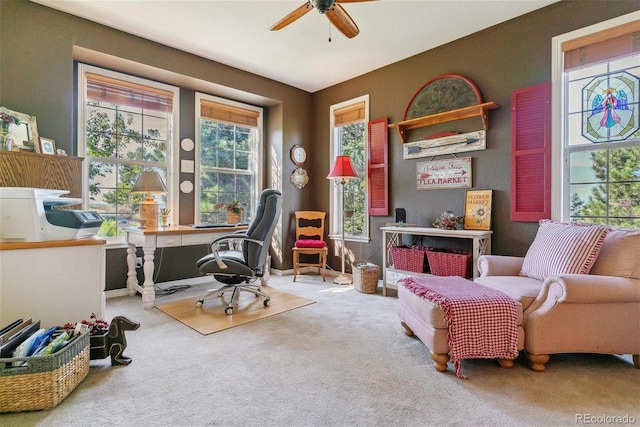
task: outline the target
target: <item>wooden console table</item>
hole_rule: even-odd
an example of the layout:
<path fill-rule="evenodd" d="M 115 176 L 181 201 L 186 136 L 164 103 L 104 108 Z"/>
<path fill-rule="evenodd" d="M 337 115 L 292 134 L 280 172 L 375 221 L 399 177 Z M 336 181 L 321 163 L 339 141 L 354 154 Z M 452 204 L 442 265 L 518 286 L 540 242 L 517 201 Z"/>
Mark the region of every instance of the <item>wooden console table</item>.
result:
<path fill-rule="evenodd" d="M 387 276 L 388 273 L 398 273 L 408 275 L 424 275 L 427 273 L 420 273 L 398 270 L 391 265 L 390 248 L 403 244 L 401 240 L 402 235 L 415 235 L 437 237 L 471 239 L 473 242 L 473 278 L 478 277 L 477 261 L 479 256 L 491 253 L 491 237 L 492 231 L 460 230 L 447 230 L 435 228 L 421 227 L 409 227 L 387 226 L 382 228 L 384 249 L 383 254 L 383 295 L 386 296 L 388 289 L 397 289 L 395 284 L 388 283 Z"/>
<path fill-rule="evenodd" d="M 174 225 L 169 227 L 162 227 L 149 229 L 129 228 L 124 228 L 127 245 L 127 264 L 128 268 L 127 279 L 127 286 L 129 295 L 133 296 L 137 290 L 142 294 L 143 308 L 148 309 L 153 308 L 155 300 L 155 292 L 153 279 L 155 248 L 174 247 L 208 244 L 215 238 L 248 228 L 248 226 L 236 226 L 209 228 L 194 228 L 182 225 Z M 142 247 L 144 252 L 143 272 L 144 280 L 143 286 L 139 285 L 136 273 L 136 246 Z"/>

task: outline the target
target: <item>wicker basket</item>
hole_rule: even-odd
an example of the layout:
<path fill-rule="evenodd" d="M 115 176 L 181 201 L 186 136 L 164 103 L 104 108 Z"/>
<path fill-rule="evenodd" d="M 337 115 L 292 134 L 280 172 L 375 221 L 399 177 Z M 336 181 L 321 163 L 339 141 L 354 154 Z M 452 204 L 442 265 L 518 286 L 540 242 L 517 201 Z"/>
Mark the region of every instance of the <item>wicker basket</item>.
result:
<path fill-rule="evenodd" d="M 377 292 L 380 273 L 380 266 L 370 264 L 366 261 L 355 261 L 352 263 L 353 283 L 354 289 L 358 291 L 358 292 L 372 294 Z"/>
<path fill-rule="evenodd" d="M 78 337 L 58 352 L 47 356 L 19 358 L 0 358 L 0 412 L 15 412 L 50 409 L 54 407 L 73 391 L 78 384 L 85 378 L 89 370 L 89 333 L 85 333 Z M 12 367 L 12 362 L 27 362 L 25 366 Z"/>
<path fill-rule="evenodd" d="M 430 267 L 431 274 L 439 276 L 459 276 L 465 278 L 469 277 L 472 270 L 472 253 L 467 251 L 428 250 L 427 253 L 428 262 Z"/>
<path fill-rule="evenodd" d="M 425 255 L 425 248 L 418 246 L 396 246 L 390 248 L 391 258 L 395 269 L 421 273 L 428 271 L 428 266 L 427 259 Z"/>

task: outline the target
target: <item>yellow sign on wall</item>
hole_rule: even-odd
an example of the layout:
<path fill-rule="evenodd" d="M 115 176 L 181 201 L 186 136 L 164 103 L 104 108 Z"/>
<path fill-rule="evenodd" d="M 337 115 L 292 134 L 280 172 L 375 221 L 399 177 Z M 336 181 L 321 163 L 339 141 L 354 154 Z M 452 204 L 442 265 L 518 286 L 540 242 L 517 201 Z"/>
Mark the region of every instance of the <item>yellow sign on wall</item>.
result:
<path fill-rule="evenodd" d="M 464 228 L 471 230 L 490 230 L 491 220 L 492 190 L 470 190 L 466 192 L 464 222 Z"/>

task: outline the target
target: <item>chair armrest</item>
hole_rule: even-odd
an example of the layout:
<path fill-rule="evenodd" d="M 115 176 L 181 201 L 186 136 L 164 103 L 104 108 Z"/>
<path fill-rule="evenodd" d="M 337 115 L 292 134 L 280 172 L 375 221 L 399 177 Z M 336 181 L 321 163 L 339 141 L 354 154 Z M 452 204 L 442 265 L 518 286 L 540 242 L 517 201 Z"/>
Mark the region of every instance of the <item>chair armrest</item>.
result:
<path fill-rule="evenodd" d="M 596 304 L 640 302 L 640 280 L 636 279 L 607 276 L 572 274 L 574 275 L 551 276 L 545 280 L 539 294 L 527 309 L 525 313 L 525 318 L 534 311 L 540 315 L 553 309 L 558 304 Z"/>
<path fill-rule="evenodd" d="M 547 288 L 549 288 L 549 294 L 555 296 L 560 303 L 574 303 L 587 304 L 592 303 L 596 304 L 640 302 L 640 280 L 636 279 L 620 277 L 578 274 L 571 275 L 551 276 L 545 280 L 541 293 Z"/>
<path fill-rule="evenodd" d="M 213 253 L 215 245 L 218 249 L 219 247 L 226 243 L 227 245 L 231 242 L 235 240 L 241 240 L 247 236 L 245 230 L 242 230 L 231 233 L 214 238 L 209 244 L 210 249 Z"/>
<path fill-rule="evenodd" d="M 213 240 L 210 244 L 210 248 L 214 258 L 217 264 L 220 269 L 224 269 L 229 268 L 220 257 L 219 252 L 221 246 L 226 244 L 227 248 L 231 248 L 230 242 L 239 240 L 254 243 L 260 246 L 263 246 L 265 242 L 264 241 L 251 238 L 244 233 L 240 232 L 235 232 L 235 233 L 228 235 L 221 236 Z"/>
<path fill-rule="evenodd" d="M 481 277 L 492 276 L 519 276 L 524 259 L 523 257 L 492 255 L 481 255 L 478 259 L 478 269 Z"/>

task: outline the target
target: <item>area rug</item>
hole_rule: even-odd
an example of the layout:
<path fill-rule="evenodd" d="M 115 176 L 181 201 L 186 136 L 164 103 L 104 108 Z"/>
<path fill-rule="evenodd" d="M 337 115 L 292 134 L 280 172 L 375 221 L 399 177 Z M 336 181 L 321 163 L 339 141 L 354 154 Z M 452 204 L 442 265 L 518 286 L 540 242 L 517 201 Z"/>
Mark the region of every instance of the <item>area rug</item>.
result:
<path fill-rule="evenodd" d="M 315 301 L 278 291 L 272 288 L 263 289 L 270 297 L 270 304 L 267 308 L 263 305 L 263 297 L 257 298 L 252 294 L 247 292 L 241 292 L 240 298 L 231 315 L 225 315 L 224 310 L 228 303 L 229 293 L 225 294 L 222 298 L 214 296 L 206 300 L 202 308 L 197 308 L 196 303 L 199 297 L 195 297 L 159 305 L 156 308 L 204 335 L 210 334 L 285 312 L 311 304 Z"/>

